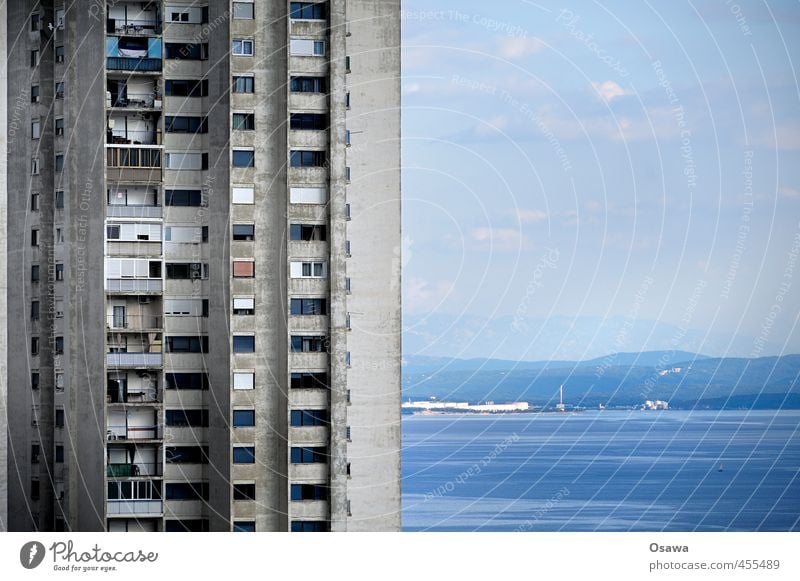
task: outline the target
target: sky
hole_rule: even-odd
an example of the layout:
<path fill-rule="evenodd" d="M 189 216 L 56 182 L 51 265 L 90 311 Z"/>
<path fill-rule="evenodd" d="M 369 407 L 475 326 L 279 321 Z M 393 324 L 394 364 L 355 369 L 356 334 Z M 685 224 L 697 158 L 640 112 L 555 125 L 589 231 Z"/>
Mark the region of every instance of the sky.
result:
<path fill-rule="evenodd" d="M 800 352 L 800 83 L 800 3 L 793 1 L 674 0 L 669 2 L 577 1 L 403 1 L 403 162 L 405 354 L 482 356 L 582 358 L 615 351 L 684 348 L 709 355 L 762 356 Z M 492 341 L 482 332 L 493 329 Z"/>

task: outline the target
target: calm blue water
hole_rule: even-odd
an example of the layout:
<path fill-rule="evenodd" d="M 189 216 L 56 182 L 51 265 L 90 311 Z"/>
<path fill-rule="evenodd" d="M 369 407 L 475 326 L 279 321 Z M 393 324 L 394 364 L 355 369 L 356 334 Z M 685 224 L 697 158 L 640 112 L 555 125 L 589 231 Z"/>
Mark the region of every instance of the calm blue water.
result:
<path fill-rule="evenodd" d="M 800 411 L 652 412 L 603 411 L 569 415 L 543 414 L 492 416 L 403 416 L 403 524 L 405 530 L 470 531 L 664 531 L 777 531 L 800 530 Z"/>

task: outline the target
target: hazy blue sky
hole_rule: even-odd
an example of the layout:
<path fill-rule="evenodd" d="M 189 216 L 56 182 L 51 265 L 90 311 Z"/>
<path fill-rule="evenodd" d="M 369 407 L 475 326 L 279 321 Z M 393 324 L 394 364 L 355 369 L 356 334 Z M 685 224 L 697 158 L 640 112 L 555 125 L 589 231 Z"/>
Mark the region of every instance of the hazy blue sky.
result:
<path fill-rule="evenodd" d="M 404 1 L 404 113 L 405 309 L 410 336 L 436 320 L 428 335 L 410 343 L 413 352 L 476 356 L 487 348 L 451 349 L 443 329 L 482 328 L 476 321 L 503 321 L 511 341 L 517 333 L 562 355 L 646 348 L 689 347 L 714 354 L 760 355 L 800 351 L 797 323 L 800 310 L 800 135 L 800 5 L 797 1 L 741 2 L 711 1 L 629 2 L 426 1 Z M 594 326 L 607 319 L 618 321 L 596 344 L 564 349 L 559 336 L 537 337 L 536 328 L 556 314 Z M 634 321 L 669 325 L 677 337 L 651 342 L 626 334 Z M 702 339 L 685 346 L 683 328 Z M 715 344 L 701 344 L 706 331 L 718 338 Z M 726 347 L 725 336 L 739 336 L 740 342 Z"/>

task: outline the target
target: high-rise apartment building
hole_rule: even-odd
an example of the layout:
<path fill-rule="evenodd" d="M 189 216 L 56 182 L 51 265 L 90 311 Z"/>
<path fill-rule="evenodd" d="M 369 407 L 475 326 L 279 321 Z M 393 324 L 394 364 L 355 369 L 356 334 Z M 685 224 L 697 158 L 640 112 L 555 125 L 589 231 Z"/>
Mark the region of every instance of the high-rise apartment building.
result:
<path fill-rule="evenodd" d="M 76 1 L 7 1 L 8 239 L 8 525 L 10 530 L 141 531 L 297 531 L 398 530 L 400 516 L 400 0 Z"/>

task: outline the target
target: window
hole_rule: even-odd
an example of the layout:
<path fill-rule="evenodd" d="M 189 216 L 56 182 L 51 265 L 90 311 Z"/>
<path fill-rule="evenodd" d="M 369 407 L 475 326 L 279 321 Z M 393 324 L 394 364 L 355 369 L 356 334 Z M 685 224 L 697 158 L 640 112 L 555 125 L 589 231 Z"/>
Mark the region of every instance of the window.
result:
<path fill-rule="evenodd" d="M 32 229 L 31 232 L 31 246 L 36 247 L 40 246 L 39 245 L 39 230 L 37 229 Z"/>
<path fill-rule="evenodd" d="M 65 83 L 63 82 L 57 82 L 55 85 L 55 98 L 58 99 L 63 99 L 64 97 L 65 87 Z"/>
<path fill-rule="evenodd" d="M 254 298 L 251 297 L 247 298 L 233 298 L 233 314 L 240 316 L 250 315 L 254 315 Z"/>
<path fill-rule="evenodd" d="M 233 448 L 233 464 L 255 464 L 255 446 L 237 446 Z"/>
<path fill-rule="evenodd" d="M 256 525 L 255 521 L 234 521 L 233 526 L 233 532 L 256 532 Z"/>
<path fill-rule="evenodd" d="M 40 266 L 35 264 L 31 266 L 31 282 L 35 283 L 39 282 L 40 274 L 39 276 L 40 270 Z"/>
<path fill-rule="evenodd" d="M 327 200 L 327 189 L 324 187 L 290 187 L 290 203 L 297 204 L 325 204 Z"/>
<path fill-rule="evenodd" d="M 62 445 L 56 445 L 55 450 L 55 462 L 58 463 L 63 463 L 64 461 L 64 446 Z"/>
<path fill-rule="evenodd" d="M 58 209 L 63 209 L 64 207 L 64 191 L 62 190 L 57 190 L 55 193 L 55 208 Z"/>
<path fill-rule="evenodd" d="M 233 113 L 232 130 L 255 130 L 255 115 L 252 113 Z"/>
<path fill-rule="evenodd" d="M 40 483 L 38 479 L 32 479 L 31 482 L 31 495 L 30 493 L 31 500 L 38 500 L 40 497 Z"/>
<path fill-rule="evenodd" d="M 254 389 L 254 373 L 234 372 L 233 375 L 233 390 L 250 390 Z"/>
<path fill-rule="evenodd" d="M 55 266 L 55 280 L 58 281 L 63 281 L 64 279 L 64 264 L 62 263 L 57 263 Z"/>
<path fill-rule="evenodd" d="M 315 3 L 311 2 L 290 2 L 290 17 L 293 19 L 303 19 L 324 20 L 327 16 L 327 2 L 319 2 Z"/>
<path fill-rule="evenodd" d="M 176 60 L 208 60 L 208 43 L 171 43 L 167 42 L 165 45 L 165 58 Z"/>
<path fill-rule="evenodd" d="M 63 428 L 65 424 L 65 415 L 63 409 L 60 408 L 55 410 L 55 427 Z"/>
<path fill-rule="evenodd" d="M 38 103 L 40 98 L 40 89 L 38 85 L 33 85 L 35 86 L 31 86 L 31 102 L 34 103 Z"/>
<path fill-rule="evenodd" d="M 204 97 L 208 96 L 208 79 L 200 80 L 165 80 L 165 95 L 179 97 Z"/>
<path fill-rule="evenodd" d="M 62 154 L 57 154 L 55 157 L 55 171 L 59 172 L 63 171 L 64 165 L 64 155 Z"/>
<path fill-rule="evenodd" d="M 297 130 L 323 130 L 328 128 L 328 116 L 325 114 L 299 113 L 290 113 L 290 129 Z"/>
<path fill-rule="evenodd" d="M 32 158 L 31 161 L 31 174 L 34 175 L 38 175 L 39 173 L 39 159 L 37 158 Z"/>
<path fill-rule="evenodd" d="M 255 410 L 233 410 L 233 416 L 232 421 L 233 427 L 255 427 Z"/>
<path fill-rule="evenodd" d="M 290 163 L 291 167 L 322 167 L 326 165 L 326 151 L 295 150 L 291 150 Z"/>
<path fill-rule="evenodd" d="M 293 56 L 325 56 L 325 42 L 308 39 L 300 39 L 292 38 L 290 41 L 290 54 Z"/>
<path fill-rule="evenodd" d="M 232 153 L 232 163 L 233 167 L 245 168 L 248 167 L 254 167 L 254 150 L 244 150 L 234 149 Z"/>
<path fill-rule="evenodd" d="M 208 377 L 207 373 L 196 372 L 188 373 L 182 373 L 166 373 L 165 377 L 166 389 L 189 390 L 203 390 L 208 389 L 209 385 Z"/>
<path fill-rule="evenodd" d="M 254 231 L 255 227 L 254 224 L 233 224 L 232 231 L 233 241 L 254 241 Z"/>
<path fill-rule="evenodd" d="M 233 2 L 233 19 L 254 19 L 254 4 L 251 0 L 251 2 Z"/>
<path fill-rule="evenodd" d="M 31 464 L 38 464 L 40 460 L 41 449 L 39 444 L 31 444 Z"/>
<path fill-rule="evenodd" d="M 254 77 L 248 76 L 233 76 L 233 84 L 232 91 L 235 93 L 254 93 Z"/>
<path fill-rule="evenodd" d="M 329 494 L 329 488 L 322 484 L 291 484 L 291 501 L 324 501 L 328 500 Z"/>
<path fill-rule="evenodd" d="M 290 240 L 295 241 L 326 241 L 326 225 L 292 224 L 290 226 Z"/>
<path fill-rule="evenodd" d="M 234 335 L 232 340 L 234 353 L 251 353 L 255 352 L 255 337 L 250 335 Z"/>
<path fill-rule="evenodd" d="M 181 409 L 177 410 L 165 410 L 165 422 L 167 426 L 180 427 L 207 427 L 209 424 L 209 419 L 208 410 L 204 409 Z"/>
<path fill-rule="evenodd" d="M 290 82 L 290 89 L 292 92 L 311 93 L 327 93 L 327 77 L 293 76 Z"/>
<path fill-rule="evenodd" d="M 208 277 L 208 264 L 202 263 L 166 263 L 166 279 L 207 279 Z"/>
<path fill-rule="evenodd" d="M 31 122 L 31 138 L 35 140 L 40 138 L 41 123 L 38 119 Z"/>
<path fill-rule="evenodd" d="M 166 339 L 166 352 L 171 353 L 208 353 L 208 336 L 168 336 Z"/>
<path fill-rule="evenodd" d="M 292 298 L 290 302 L 290 311 L 292 315 L 327 315 L 326 304 L 326 299 L 322 298 Z"/>
<path fill-rule="evenodd" d="M 293 427 L 309 427 L 324 426 L 328 425 L 328 415 L 327 410 L 292 410 L 290 414 L 290 425 Z"/>
<path fill-rule="evenodd" d="M 205 117 L 171 116 L 165 117 L 165 131 L 168 133 L 207 133 L 207 121 Z"/>
<path fill-rule="evenodd" d="M 240 186 L 234 186 L 232 189 L 232 203 L 237 204 L 254 204 L 254 187 Z"/>
<path fill-rule="evenodd" d="M 291 521 L 291 532 L 328 532 L 328 523 L 325 521 Z"/>
<path fill-rule="evenodd" d="M 255 500 L 256 496 L 255 495 L 256 491 L 254 483 L 239 483 L 233 485 L 233 500 L 244 500 L 248 501 Z"/>
<path fill-rule="evenodd" d="M 65 59 L 65 57 L 64 46 L 57 46 L 55 49 L 55 61 L 58 63 L 63 63 Z"/>
<path fill-rule="evenodd" d="M 187 190 L 183 189 L 177 190 L 173 189 L 165 190 L 165 206 L 185 206 L 198 207 L 203 205 L 202 194 L 202 190 Z"/>
<path fill-rule="evenodd" d="M 209 532 L 209 519 L 187 519 L 183 520 L 167 519 L 165 522 L 165 532 Z"/>
<path fill-rule="evenodd" d="M 30 207 L 31 211 L 39 211 L 39 194 L 37 193 L 32 193 L 31 196 L 31 203 Z"/>
<path fill-rule="evenodd" d="M 208 446 L 171 446 L 166 448 L 166 462 L 172 464 L 208 464 Z"/>
<path fill-rule="evenodd" d="M 54 338 L 54 350 L 55 354 L 59 355 L 64 353 L 64 336 L 58 336 Z"/>
<path fill-rule="evenodd" d="M 54 129 L 55 135 L 59 136 L 63 136 L 64 134 L 64 119 L 62 118 L 56 118 L 55 120 Z"/>
<path fill-rule="evenodd" d="M 63 229 L 59 227 L 55 229 L 54 243 L 57 244 L 63 244 L 64 242 L 64 238 Z"/>
<path fill-rule="evenodd" d="M 254 53 L 254 45 L 253 40 L 243 39 L 233 39 L 232 44 L 232 54 L 235 56 L 252 56 Z"/>
<path fill-rule="evenodd" d="M 233 261 L 233 278 L 254 278 L 254 261 Z"/>
<path fill-rule="evenodd" d="M 39 372 L 32 372 L 31 375 L 31 389 L 34 390 L 38 390 L 39 388 L 40 375 Z"/>
<path fill-rule="evenodd" d="M 187 482 L 179 482 L 175 483 L 165 483 L 165 499 L 170 500 L 208 500 L 208 483 L 204 482 L 197 482 L 193 483 Z"/>
<path fill-rule="evenodd" d="M 30 67 L 33 67 L 32 68 L 37 66 L 39 62 L 39 51 L 37 50 L 31 50 L 30 53 Z"/>
<path fill-rule="evenodd" d="M 290 379 L 290 387 L 297 389 L 311 389 L 315 388 L 320 389 L 328 389 L 328 377 L 326 372 L 292 372 Z"/>
<path fill-rule="evenodd" d="M 323 463 L 327 462 L 327 449 L 324 447 L 291 447 L 291 464 Z"/>
<path fill-rule="evenodd" d="M 33 13 L 31 16 L 31 26 L 30 30 L 33 31 L 39 31 L 40 29 L 40 15 L 37 13 Z"/>
<path fill-rule="evenodd" d="M 325 352 L 327 349 L 326 340 L 325 336 L 307 336 L 291 335 L 291 352 Z"/>
<path fill-rule="evenodd" d="M 38 321 L 40 317 L 40 301 L 31 301 L 31 307 L 30 316 L 32 321 Z"/>
<path fill-rule="evenodd" d="M 290 265 L 290 274 L 292 278 L 325 278 L 327 270 L 325 262 L 292 262 Z"/>

